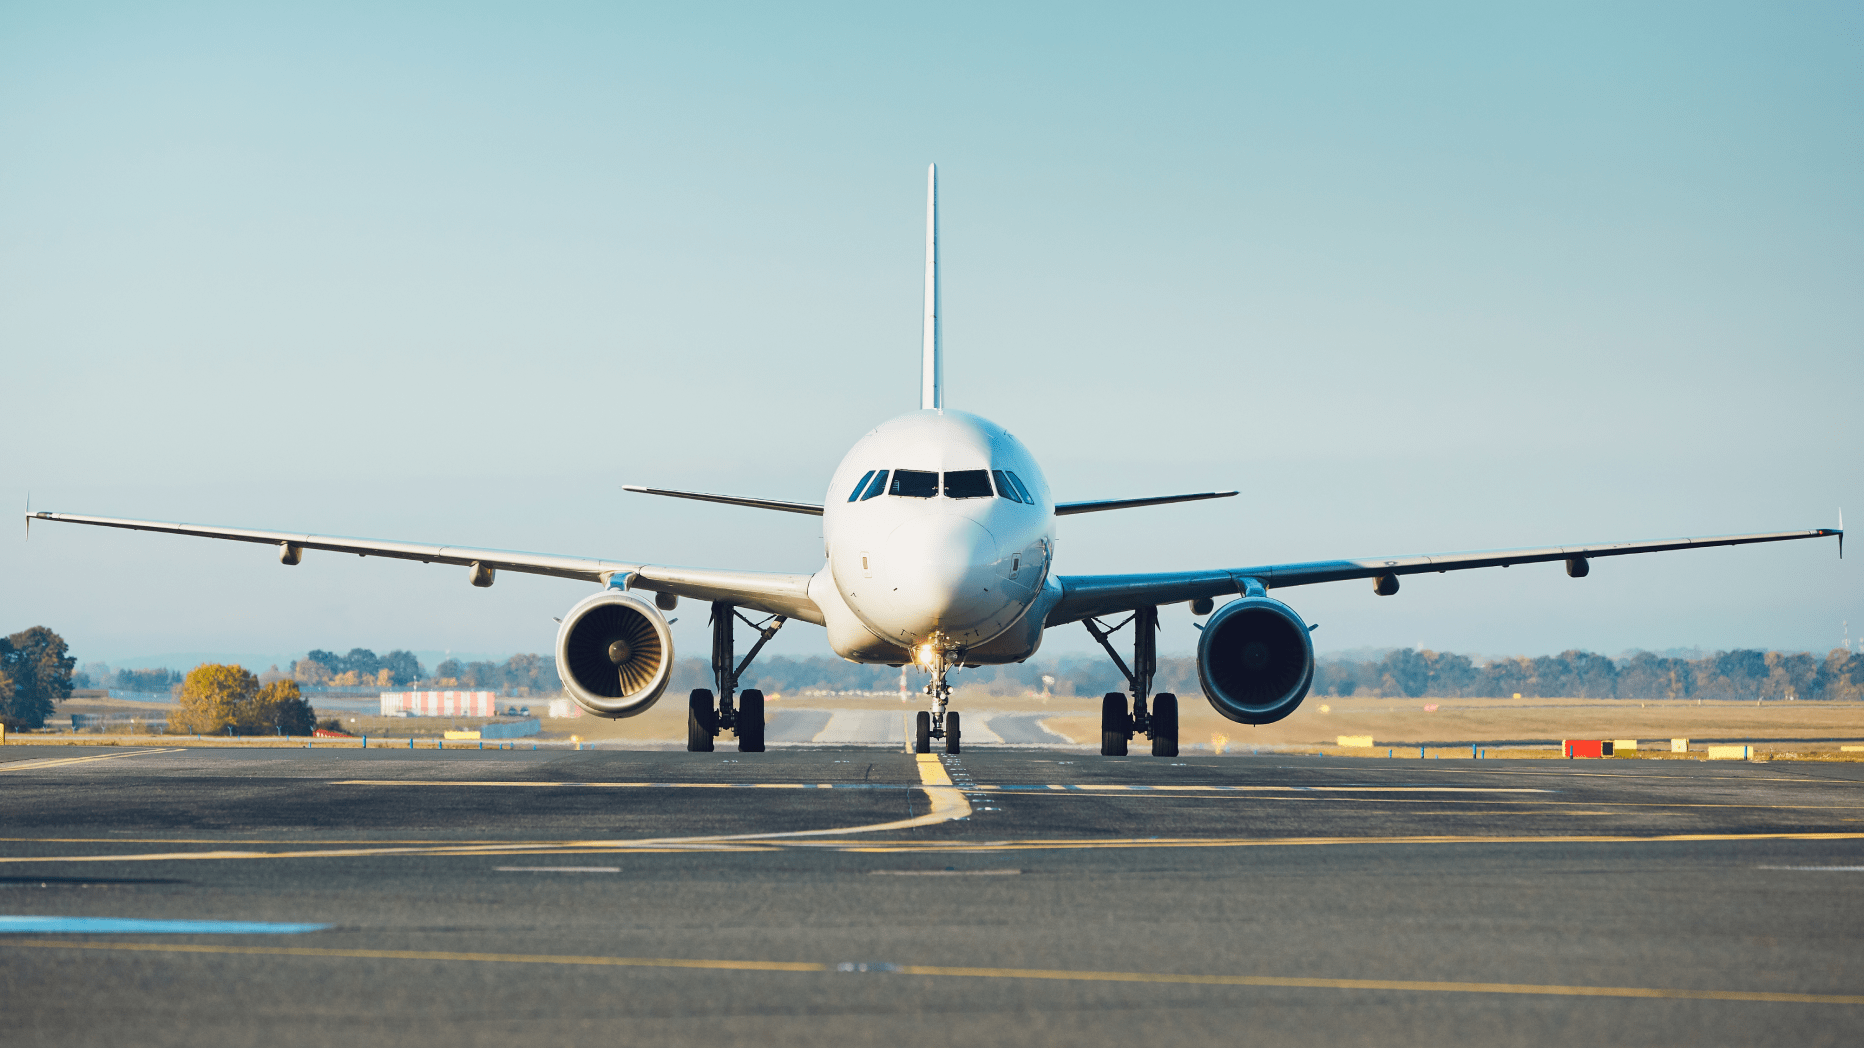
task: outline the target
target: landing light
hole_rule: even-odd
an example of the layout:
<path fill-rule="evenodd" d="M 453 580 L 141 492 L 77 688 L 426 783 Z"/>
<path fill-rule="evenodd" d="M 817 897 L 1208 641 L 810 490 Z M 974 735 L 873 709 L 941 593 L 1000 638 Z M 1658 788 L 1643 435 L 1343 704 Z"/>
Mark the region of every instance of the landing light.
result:
<path fill-rule="evenodd" d="M 921 667 L 930 666 L 934 658 L 934 650 L 932 645 L 926 644 L 914 649 L 915 661 Z"/>

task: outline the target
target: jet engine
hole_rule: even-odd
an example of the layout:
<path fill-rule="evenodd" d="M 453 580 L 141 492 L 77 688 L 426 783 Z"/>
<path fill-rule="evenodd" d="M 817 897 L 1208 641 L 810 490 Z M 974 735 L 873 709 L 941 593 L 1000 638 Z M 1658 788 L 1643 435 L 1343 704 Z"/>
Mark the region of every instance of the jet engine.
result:
<path fill-rule="evenodd" d="M 669 625 L 653 604 L 619 590 L 606 590 L 577 603 L 562 620 L 556 640 L 557 665 L 567 691 L 583 709 L 597 716 L 614 719 L 636 715 L 649 709 L 664 692 L 670 677 L 674 654 Z"/>
<path fill-rule="evenodd" d="M 1311 686 L 1314 670 L 1314 655 L 1307 625 L 1288 605 L 1260 595 L 1236 600 L 1219 607 L 1201 632 L 1198 647 L 1198 668 L 1203 690 L 1211 705 L 1225 718 L 1244 724 L 1268 724 L 1285 718 L 1299 706 Z"/>

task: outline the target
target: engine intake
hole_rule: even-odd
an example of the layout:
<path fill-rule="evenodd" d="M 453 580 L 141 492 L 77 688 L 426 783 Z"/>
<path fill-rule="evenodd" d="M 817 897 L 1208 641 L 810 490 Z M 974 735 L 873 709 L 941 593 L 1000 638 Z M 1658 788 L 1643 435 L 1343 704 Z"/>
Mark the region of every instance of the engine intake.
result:
<path fill-rule="evenodd" d="M 650 708 L 666 689 L 673 662 L 673 645 L 668 623 L 652 604 L 623 592 L 609 590 L 592 596 L 576 604 L 562 620 L 556 640 L 557 665 L 567 691 L 581 707 L 594 715 L 614 719 L 636 715 Z"/>
<path fill-rule="evenodd" d="M 1203 691 L 1211 705 L 1225 718 L 1244 724 L 1268 724 L 1283 719 L 1299 706 L 1313 681 L 1314 657 L 1308 627 L 1289 606 L 1267 597 L 1246 597 L 1219 607 L 1202 631 L 1198 646 L 1198 668 Z"/>

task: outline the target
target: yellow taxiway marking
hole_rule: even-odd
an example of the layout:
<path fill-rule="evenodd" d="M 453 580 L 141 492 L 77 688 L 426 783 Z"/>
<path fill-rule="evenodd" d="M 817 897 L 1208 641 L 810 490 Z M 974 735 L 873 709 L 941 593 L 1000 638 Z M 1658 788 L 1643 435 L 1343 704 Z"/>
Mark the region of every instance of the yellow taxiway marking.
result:
<path fill-rule="evenodd" d="M 331 858 L 390 855 L 456 856 L 538 853 L 547 848 L 553 854 L 594 850 L 658 852 L 692 850 L 725 850 L 818 837 L 885 832 L 941 823 L 969 816 L 973 810 L 961 791 L 953 786 L 947 772 L 936 761 L 917 765 L 929 806 L 925 814 L 869 825 L 814 830 L 615 841 L 559 841 L 541 845 L 535 842 L 441 846 L 355 847 L 284 851 L 216 851 L 50 857 L 0 857 L 0 864 L 60 862 L 161 861 L 287 858 Z"/>
<path fill-rule="evenodd" d="M 533 842 L 439 846 L 328 848 L 271 851 L 226 850 L 97 855 L 0 857 L 0 864 L 330 858 L 386 856 L 463 857 L 563 854 L 651 854 L 700 851 L 768 851 L 786 847 L 815 847 L 858 853 L 935 852 L 980 852 L 1111 849 L 1433 845 L 1438 844 L 1634 844 L 1778 840 L 1801 841 L 1864 840 L 1864 832 L 1633 835 L 1529 835 L 1513 836 L 1427 835 L 1378 837 L 1039 839 L 983 841 L 894 841 L 803 839 L 873 831 L 875 826 L 842 829 L 707 837 Z M 941 822 L 970 813 L 961 796 L 940 799 L 935 792 L 959 792 L 934 788 L 932 812 L 910 819 L 878 826 L 892 829 Z"/>
<path fill-rule="evenodd" d="M 826 964 L 814 962 L 613 957 L 441 951 L 345 949 L 301 947 L 239 946 L 28 939 L 0 941 L 0 948 L 56 949 L 175 954 L 468 962 L 562 966 L 583 966 L 822 974 L 856 972 L 950 978 L 1350 990 L 1423 993 L 1494 994 L 1851 1005 L 1864 1005 L 1864 995 L 1794 993 L 1790 992 L 1401 980 L 1190 974 L 964 966 Z"/>
<path fill-rule="evenodd" d="M 181 752 L 181 747 L 145 749 L 73 758 L 49 758 L 0 763 L 0 771 L 34 770 L 130 757 L 166 753 Z"/>

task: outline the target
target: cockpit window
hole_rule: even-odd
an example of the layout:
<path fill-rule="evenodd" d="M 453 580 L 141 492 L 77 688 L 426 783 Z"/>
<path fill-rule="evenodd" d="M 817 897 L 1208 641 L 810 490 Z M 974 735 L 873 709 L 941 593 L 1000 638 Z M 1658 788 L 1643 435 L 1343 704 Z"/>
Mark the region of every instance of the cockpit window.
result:
<path fill-rule="evenodd" d="M 935 472 L 929 472 L 909 470 L 895 470 L 889 494 L 900 496 L 920 498 L 932 498 L 938 494 L 939 474 Z"/>
<path fill-rule="evenodd" d="M 952 471 L 944 473 L 944 494 L 951 498 L 990 498 L 993 494 L 987 470 L 979 470 Z"/>
<path fill-rule="evenodd" d="M 854 487 L 847 500 L 849 502 L 853 502 L 860 498 L 867 486 L 869 481 L 873 476 L 875 471 L 870 470 L 863 475 Z"/>
<path fill-rule="evenodd" d="M 872 499 L 884 493 L 886 489 L 889 472 L 885 470 L 880 470 L 874 476 L 873 480 L 868 485 L 864 493 L 859 496 L 863 501 Z"/>
<path fill-rule="evenodd" d="M 1024 502 L 1031 505 L 1035 505 L 1036 501 L 1031 495 L 1029 491 L 1024 485 L 1014 472 L 1006 471 L 1004 472 L 1014 486 Z"/>
<path fill-rule="evenodd" d="M 1016 502 L 1022 502 L 1021 496 L 1016 491 L 1002 470 L 991 471 L 996 483 L 997 492 L 1000 497 Z"/>

